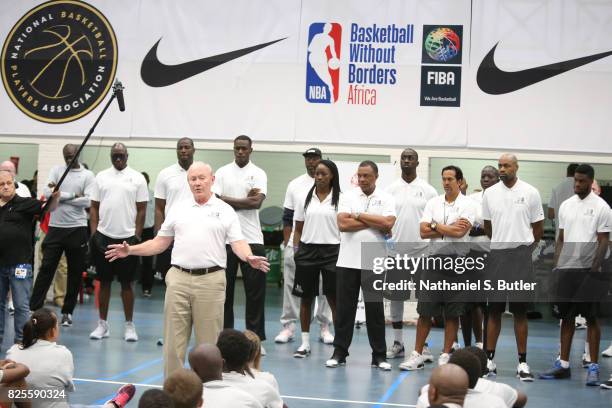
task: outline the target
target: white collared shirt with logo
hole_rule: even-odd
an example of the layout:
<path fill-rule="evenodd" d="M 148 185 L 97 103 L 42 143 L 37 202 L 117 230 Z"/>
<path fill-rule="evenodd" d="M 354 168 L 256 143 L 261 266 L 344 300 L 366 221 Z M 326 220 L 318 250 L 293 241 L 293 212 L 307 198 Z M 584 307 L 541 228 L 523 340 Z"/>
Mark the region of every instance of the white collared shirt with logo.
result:
<path fill-rule="evenodd" d="M 513 187 L 509 188 L 501 181 L 485 190 L 482 203 L 483 219 L 490 221 L 492 226 L 491 249 L 501 249 L 516 248 L 520 246 L 533 244 L 534 240 L 531 224 L 544 220 L 544 215 L 541 198 L 537 189 L 518 178 Z"/>
<path fill-rule="evenodd" d="M 259 189 L 261 194 L 267 195 L 267 177 L 265 172 L 260 168 L 251 162 L 241 168 L 234 161 L 218 169 L 215 175 L 215 180 L 212 189 L 217 194 L 240 199 L 246 198 L 250 190 L 255 188 Z M 238 215 L 243 234 L 248 243 L 253 244 L 263 244 L 263 235 L 261 228 L 259 217 L 259 211 L 256 209 L 239 209 L 235 211 Z"/>
<path fill-rule="evenodd" d="M 198 204 L 193 198 L 189 201 L 179 203 L 176 208 L 166 218 L 157 235 L 174 237 L 174 244 L 171 256 L 171 264 L 191 269 L 206 268 L 217 266 L 226 268 L 227 254 L 225 244 L 230 243 L 244 239 L 236 213 L 231 206 L 213 195 L 205 204 Z"/>
<path fill-rule="evenodd" d="M 395 201 L 397 217 L 396 221 L 392 230 L 392 241 L 398 243 L 410 243 L 408 248 L 410 253 L 416 255 L 421 253 L 427 246 L 428 239 L 422 239 L 420 235 L 420 230 L 419 221 L 421 218 L 427 202 L 438 195 L 434 187 L 421 178 L 417 177 L 412 182 L 408 183 L 401 177 L 386 188 L 386 192 L 392 195 Z"/>
<path fill-rule="evenodd" d="M 450 225 L 462 218 L 468 220 L 469 223 L 473 225 L 476 214 L 476 203 L 461 193 L 460 192 L 453 203 L 447 202 L 444 194 L 440 195 L 429 200 L 425 206 L 422 217 L 419 221 L 421 223 L 428 223 L 435 222 L 439 224 Z M 432 254 L 466 254 L 469 248 L 466 243 L 459 246 L 453 246 L 452 243 L 465 243 L 469 242 L 469 233 L 466 233 L 463 237 L 457 238 L 445 236 L 440 238 L 431 238 L 429 243 L 432 243 Z M 449 243 L 449 247 L 441 244 L 443 243 Z"/>
<path fill-rule="evenodd" d="M 296 207 L 300 204 L 303 206 L 306 194 L 314 186 L 314 178 L 311 177 L 306 173 L 292 180 L 288 185 L 283 205 L 283 207 L 294 211 L 294 215 L 292 231 L 288 241 L 288 245 L 292 245 L 295 226 L 295 215 Z"/>
<path fill-rule="evenodd" d="M 337 222 L 337 210 L 332 204 L 332 189 L 322 202 L 320 201 L 315 190 L 312 195 L 311 201 L 306 209 L 304 209 L 305 197 L 302 202 L 298 202 L 295 208 L 294 221 L 303 221 L 304 224 L 300 241 L 309 244 L 340 244 L 340 233 Z M 339 199 L 342 200 L 342 192 Z"/>
<path fill-rule="evenodd" d="M 395 201 L 391 195 L 376 187 L 374 192 L 368 196 L 363 193 L 360 188 L 343 194 L 339 204 L 338 213 L 345 213 L 349 214 L 358 213 L 365 213 L 383 216 L 396 216 Z M 385 239 L 381 231 L 372 228 L 368 228 L 354 232 L 341 232 L 341 236 L 340 247 L 337 266 L 342 267 L 356 269 L 362 269 L 361 248 L 361 243 L 380 243 L 384 246 Z"/>
<path fill-rule="evenodd" d="M 596 251 L 597 234 L 612 231 L 610 206 L 600 197 L 591 191 L 583 200 L 578 195 L 574 195 L 561 204 L 559 210 L 559 229 L 563 230 L 564 242 L 563 248 L 560 254 L 557 266 L 559 269 L 582 268 L 591 268 Z"/>
<path fill-rule="evenodd" d="M 116 239 L 128 238 L 135 235 L 135 224 L 137 212 L 136 203 L 147 203 L 149 199 L 149 193 L 144 175 L 128 166 L 120 171 L 112 167 L 102 171 L 97 174 L 91 196 L 91 200 L 99 202 L 99 218 L 97 230 L 106 236 Z"/>
<path fill-rule="evenodd" d="M 157 177 L 154 192 L 154 197 L 158 199 L 162 199 L 166 201 L 165 206 L 164 215 L 167 216 L 174 205 L 179 202 L 192 200 L 193 196 L 188 183 L 187 174 L 187 170 L 183 169 L 178 163 L 172 165 L 161 170 Z"/>

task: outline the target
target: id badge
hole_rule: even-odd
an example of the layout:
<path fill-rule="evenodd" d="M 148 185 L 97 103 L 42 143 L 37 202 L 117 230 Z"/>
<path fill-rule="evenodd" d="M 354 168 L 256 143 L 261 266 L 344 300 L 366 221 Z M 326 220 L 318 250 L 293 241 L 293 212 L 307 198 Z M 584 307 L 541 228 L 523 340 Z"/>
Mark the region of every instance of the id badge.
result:
<path fill-rule="evenodd" d="M 16 266 L 15 271 L 15 278 L 23 280 L 27 278 L 28 276 L 28 271 L 29 273 L 32 269 L 31 265 L 27 264 L 20 264 Z"/>

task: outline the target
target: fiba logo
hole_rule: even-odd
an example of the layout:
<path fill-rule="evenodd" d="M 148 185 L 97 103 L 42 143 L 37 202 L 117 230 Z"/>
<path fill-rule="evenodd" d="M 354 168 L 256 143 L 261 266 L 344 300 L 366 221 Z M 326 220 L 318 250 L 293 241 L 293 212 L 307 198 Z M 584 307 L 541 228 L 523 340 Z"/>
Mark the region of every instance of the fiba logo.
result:
<path fill-rule="evenodd" d="M 338 100 L 339 92 L 340 60 L 342 26 L 337 23 L 312 23 L 309 28 L 306 71 L 306 100 L 311 103 L 334 103 Z"/>
<path fill-rule="evenodd" d="M 423 55 L 423 63 L 444 63 L 461 64 L 461 55 L 462 47 L 461 42 L 462 30 L 462 26 L 448 26 L 444 27 L 436 26 L 424 26 Z"/>
<path fill-rule="evenodd" d="M 27 12 L 14 26 L 5 41 L 2 51 L 2 62 L 1 73 L 4 86 L 10 98 L 20 110 L 32 118 L 49 123 L 63 123 L 75 120 L 87 114 L 101 102 L 110 89 L 116 71 L 117 59 L 117 42 L 112 28 L 107 20 L 97 9 L 86 3 L 74 0 L 58 0 L 44 3 Z"/>

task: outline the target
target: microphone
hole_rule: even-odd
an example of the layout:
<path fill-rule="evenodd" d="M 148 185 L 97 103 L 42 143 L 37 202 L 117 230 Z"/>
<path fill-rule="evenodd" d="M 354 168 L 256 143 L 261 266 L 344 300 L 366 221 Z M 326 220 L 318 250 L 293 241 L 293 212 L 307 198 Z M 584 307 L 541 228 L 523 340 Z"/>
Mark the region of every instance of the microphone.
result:
<path fill-rule="evenodd" d="M 123 96 L 123 92 L 124 88 L 121 82 L 120 82 L 117 78 L 113 87 L 113 91 L 117 99 L 119 105 L 119 109 L 121 112 L 125 111 L 125 104 Z"/>

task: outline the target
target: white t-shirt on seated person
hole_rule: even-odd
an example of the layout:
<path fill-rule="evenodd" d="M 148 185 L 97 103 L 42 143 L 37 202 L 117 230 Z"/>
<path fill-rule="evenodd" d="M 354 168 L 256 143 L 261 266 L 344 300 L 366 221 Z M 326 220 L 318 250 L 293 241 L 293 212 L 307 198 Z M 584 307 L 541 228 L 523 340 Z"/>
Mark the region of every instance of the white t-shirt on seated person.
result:
<path fill-rule="evenodd" d="M 283 402 L 278 392 L 268 383 L 262 380 L 251 377 L 247 374 L 245 375 L 235 372 L 231 372 L 227 373 L 223 373 L 223 382 L 236 387 L 252 395 L 262 404 L 264 408 L 282 408 Z"/>
<path fill-rule="evenodd" d="M 204 205 L 197 204 L 192 195 L 191 200 L 179 203 L 168 215 L 158 232 L 160 236 L 174 237 L 174 244 L 171 257 L 171 263 L 180 267 L 193 269 L 214 267 L 215 266 L 226 267 L 227 255 L 225 244 L 243 239 L 238 217 L 232 207 L 213 195 Z"/>
<path fill-rule="evenodd" d="M 240 199 L 246 198 L 250 190 L 255 189 L 259 189 L 261 194 L 267 195 L 267 177 L 265 172 L 260 168 L 251 162 L 241 168 L 234 161 L 218 169 L 215 174 L 215 180 L 212 189 L 214 193 Z M 238 215 L 243 234 L 248 243 L 253 244 L 263 244 L 263 235 L 261 228 L 259 217 L 259 213 L 257 209 L 240 209 L 235 211 Z"/>
<path fill-rule="evenodd" d="M 237 408 L 263 408 L 262 404 L 253 396 L 237 387 L 220 380 L 213 381 L 210 381 L 203 384 L 203 393 L 204 407 L 209 408 L 224 408 L 228 407 Z"/>
<path fill-rule="evenodd" d="M 144 176 L 129 166 L 120 171 L 112 167 L 102 171 L 97 174 L 91 196 L 91 200 L 99 202 L 99 220 L 97 230 L 106 236 L 116 239 L 128 238 L 135 235 L 135 224 L 137 212 L 136 203 L 147 203 L 149 199 L 149 193 Z"/>
<path fill-rule="evenodd" d="M 506 384 L 489 380 L 485 378 L 480 378 L 474 388 L 474 390 L 485 394 L 489 394 L 497 396 L 503 400 L 508 408 L 512 408 L 516 402 L 518 396 L 518 392 L 512 387 Z"/>
<path fill-rule="evenodd" d="M 503 399 L 498 396 L 477 391 L 474 389 L 468 389 L 468 391 L 464 401 L 463 408 L 507 408 L 507 407 Z M 428 398 L 428 394 L 429 384 L 422 387 L 420 396 L 417 401 L 416 408 L 427 408 L 430 406 Z"/>
<path fill-rule="evenodd" d="M 343 213 L 350 214 L 361 213 L 383 216 L 396 216 L 395 201 L 392 196 L 379 188 L 375 188 L 374 192 L 368 196 L 360 188 L 343 194 L 338 207 L 338 214 Z M 382 232 L 373 228 L 367 228 L 362 230 L 353 232 L 341 232 L 341 239 L 337 266 L 347 268 L 358 269 L 362 269 L 361 249 L 362 243 L 377 243 L 382 244 L 384 251 L 384 245 L 385 239 Z"/>

